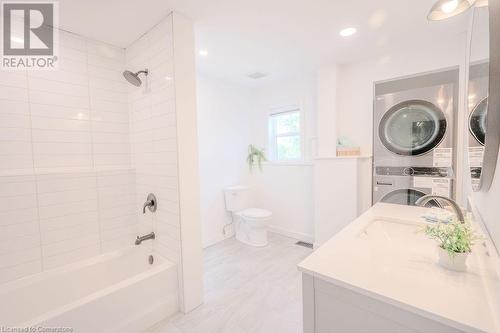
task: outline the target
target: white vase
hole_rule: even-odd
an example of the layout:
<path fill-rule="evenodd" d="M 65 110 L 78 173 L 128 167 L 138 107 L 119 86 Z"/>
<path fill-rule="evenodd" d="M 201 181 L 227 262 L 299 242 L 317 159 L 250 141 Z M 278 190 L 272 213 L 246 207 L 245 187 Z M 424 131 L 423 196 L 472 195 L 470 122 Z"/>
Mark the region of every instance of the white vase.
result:
<path fill-rule="evenodd" d="M 457 253 L 451 257 L 448 252 L 439 246 L 438 247 L 439 265 L 447 269 L 455 271 L 462 272 L 467 270 L 467 261 L 469 253 Z"/>

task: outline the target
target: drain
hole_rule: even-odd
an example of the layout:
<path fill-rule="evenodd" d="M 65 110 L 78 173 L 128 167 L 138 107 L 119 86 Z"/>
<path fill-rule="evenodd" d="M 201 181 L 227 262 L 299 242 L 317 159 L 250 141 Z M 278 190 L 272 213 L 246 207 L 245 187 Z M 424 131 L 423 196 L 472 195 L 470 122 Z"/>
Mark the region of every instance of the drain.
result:
<path fill-rule="evenodd" d="M 297 241 L 299 242 L 296 242 L 296 245 L 302 246 L 308 248 L 313 249 L 313 245 L 314 244 L 301 241 Z"/>
<path fill-rule="evenodd" d="M 154 261 L 154 258 L 151 254 L 148 259 L 149 264 L 152 265 Z"/>

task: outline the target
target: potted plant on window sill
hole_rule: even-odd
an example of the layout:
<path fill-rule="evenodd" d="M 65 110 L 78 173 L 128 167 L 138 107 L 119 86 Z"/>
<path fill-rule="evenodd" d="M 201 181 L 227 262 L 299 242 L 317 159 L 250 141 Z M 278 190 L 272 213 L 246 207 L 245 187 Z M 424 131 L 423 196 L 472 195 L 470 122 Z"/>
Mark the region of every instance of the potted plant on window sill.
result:
<path fill-rule="evenodd" d="M 471 223 L 467 221 L 463 223 L 455 219 L 449 223 L 440 222 L 435 225 L 427 225 L 424 229 L 425 234 L 439 243 L 438 247 L 439 265 L 450 270 L 457 271 L 466 271 L 467 267 L 467 260 L 469 255 L 472 251 L 472 247 L 475 241 L 481 238 L 472 230 Z"/>
<path fill-rule="evenodd" d="M 249 145 L 248 151 L 247 162 L 249 166 L 250 172 L 256 164 L 258 166 L 261 171 L 262 169 L 262 162 L 267 160 L 263 151 L 264 150 L 259 149 L 253 145 Z"/>

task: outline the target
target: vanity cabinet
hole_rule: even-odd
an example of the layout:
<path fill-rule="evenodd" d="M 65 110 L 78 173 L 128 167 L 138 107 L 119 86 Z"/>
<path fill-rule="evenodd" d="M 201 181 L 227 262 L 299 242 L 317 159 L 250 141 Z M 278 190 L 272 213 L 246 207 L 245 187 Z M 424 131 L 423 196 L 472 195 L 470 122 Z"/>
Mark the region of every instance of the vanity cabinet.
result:
<path fill-rule="evenodd" d="M 417 332 L 428 333 L 456 333 L 464 331 L 448 326 L 384 302 L 333 284 L 305 273 L 302 274 L 303 289 L 304 333 L 365 333 L 369 332 L 376 333 L 413 333 Z"/>
<path fill-rule="evenodd" d="M 460 332 L 475 333 L 500 333 L 500 299 L 495 295 L 500 295 L 500 276 L 495 272 L 500 272 L 496 258 L 491 257 L 486 234 L 479 235 L 486 240 L 481 244 L 476 244 L 468 259 L 466 272 L 449 271 L 438 264 L 439 257 L 437 244 L 420 231 L 426 223 L 422 217 L 432 212 L 431 208 L 415 207 L 381 203 L 377 203 L 298 264 L 298 269 L 302 272 L 303 292 L 303 311 L 304 333 L 456 333 Z M 473 230 L 480 231 L 479 227 L 471 218 Z"/>

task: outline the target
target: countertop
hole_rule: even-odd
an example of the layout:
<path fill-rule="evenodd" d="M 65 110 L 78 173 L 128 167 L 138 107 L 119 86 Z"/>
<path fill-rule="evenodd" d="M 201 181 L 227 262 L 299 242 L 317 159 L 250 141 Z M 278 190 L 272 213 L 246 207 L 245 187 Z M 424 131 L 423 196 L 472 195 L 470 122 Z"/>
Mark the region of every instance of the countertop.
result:
<path fill-rule="evenodd" d="M 468 260 L 468 272 L 456 272 L 445 269 L 438 265 L 437 243 L 427 238 L 420 230 L 426 223 L 421 217 L 428 208 L 414 207 L 378 203 L 317 249 L 297 266 L 300 271 L 334 284 L 387 303 L 466 332 L 499 332 L 500 309 L 498 297 L 500 293 L 500 283 L 498 273 L 498 257 L 490 256 L 481 241 L 475 246 Z M 480 229 L 473 225 L 478 233 Z"/>

